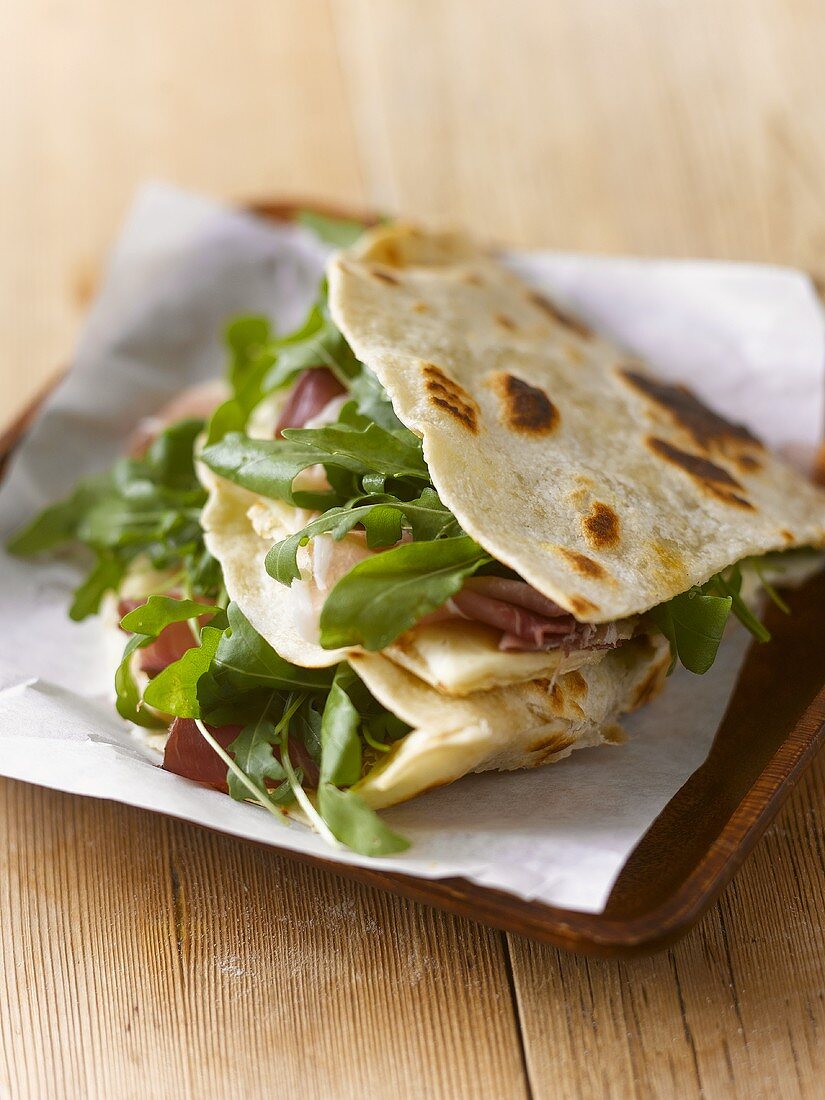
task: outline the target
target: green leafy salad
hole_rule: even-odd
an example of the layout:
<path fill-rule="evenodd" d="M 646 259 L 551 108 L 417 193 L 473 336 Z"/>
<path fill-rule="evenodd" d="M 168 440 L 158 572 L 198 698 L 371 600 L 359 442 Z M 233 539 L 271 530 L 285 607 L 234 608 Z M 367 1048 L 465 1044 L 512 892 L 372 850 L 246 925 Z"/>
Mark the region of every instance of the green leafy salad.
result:
<path fill-rule="evenodd" d="M 399 421 L 381 384 L 358 361 L 330 319 L 324 289 L 299 331 L 278 338 L 264 317 L 242 317 L 228 326 L 228 395 L 207 421 L 187 418 L 164 428 L 142 454 L 121 458 L 108 473 L 84 479 L 67 499 L 50 507 L 8 543 L 12 552 L 30 555 L 79 543 L 91 556 L 91 569 L 76 591 L 69 614 L 78 621 L 120 600 L 120 626 L 129 637 L 115 679 L 118 712 L 139 726 L 184 731 L 199 738 L 198 764 L 189 775 L 226 788 L 233 799 L 255 801 L 277 817 L 297 808 L 328 841 L 372 856 L 397 852 L 407 847 L 352 788 L 410 729 L 378 703 L 346 661 L 329 668 L 302 668 L 283 660 L 228 597 L 219 563 L 207 552 L 199 518 L 207 497 L 197 475 L 198 460 L 218 476 L 261 496 L 307 510 L 306 526 L 271 547 L 265 570 L 283 586 L 299 579 L 298 550 L 322 534 L 337 540 L 359 531 L 370 553 L 332 586 L 320 612 L 319 644 L 326 649 L 354 646 L 378 652 L 460 593 L 470 577 L 520 580 L 463 531 L 431 482 L 420 439 Z M 776 554 L 770 560 L 742 562 L 652 610 L 635 629 L 660 631 L 669 641 L 672 657 L 694 673 L 705 673 L 714 662 L 727 620 L 732 613 L 762 642 L 769 635 L 744 597 L 743 581 L 751 575 L 780 606 L 784 604 L 765 578 L 766 568 L 778 565 Z M 333 421 L 319 426 L 285 428 L 279 438 L 252 438 L 245 429 L 260 404 L 318 368 L 330 373 L 342 395 Z M 141 673 L 141 662 L 165 642 L 169 654 Z M 325 477 L 307 480 L 298 475 L 321 467 Z"/>

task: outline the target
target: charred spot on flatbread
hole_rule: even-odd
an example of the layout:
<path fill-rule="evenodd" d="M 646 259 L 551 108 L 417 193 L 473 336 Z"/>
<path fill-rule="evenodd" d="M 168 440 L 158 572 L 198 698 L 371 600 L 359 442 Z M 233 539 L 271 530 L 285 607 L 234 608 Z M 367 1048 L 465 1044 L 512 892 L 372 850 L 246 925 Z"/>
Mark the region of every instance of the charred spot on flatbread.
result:
<path fill-rule="evenodd" d="M 429 312 L 430 308 L 426 302 L 422 301 L 417 301 L 412 304 L 412 308 L 415 312 L 423 314 Z"/>
<path fill-rule="evenodd" d="M 372 265 L 369 269 L 370 274 L 375 278 L 385 283 L 393 286 L 397 286 L 401 285 L 401 280 L 395 274 L 391 273 L 376 265 Z"/>
<path fill-rule="evenodd" d="M 743 453 L 735 456 L 734 460 L 739 468 L 745 473 L 756 472 L 762 468 L 762 462 L 753 453 Z"/>
<path fill-rule="evenodd" d="M 558 306 L 543 295 L 531 291 L 528 295 L 529 300 L 540 310 L 554 321 L 582 339 L 589 340 L 593 338 L 594 332 L 579 319 L 561 310 Z"/>
<path fill-rule="evenodd" d="M 556 547 L 557 551 L 565 558 L 573 570 L 583 576 L 596 579 L 602 579 L 608 576 L 607 571 L 596 561 L 581 552 L 562 547 Z"/>
<path fill-rule="evenodd" d="M 564 733 L 555 732 L 551 734 L 543 736 L 526 746 L 526 751 L 532 753 L 540 753 L 544 756 L 561 751 L 571 745 L 575 739 Z"/>
<path fill-rule="evenodd" d="M 494 315 L 495 323 L 508 331 L 516 331 L 518 326 L 514 320 L 506 314 L 498 313 Z"/>
<path fill-rule="evenodd" d="M 744 425 L 733 423 L 713 411 L 705 405 L 686 387 L 666 383 L 646 373 L 628 368 L 623 368 L 618 372 L 634 389 L 668 414 L 678 426 L 690 434 L 700 448 L 707 451 L 714 446 L 721 447 L 732 444 L 751 449 L 761 449 L 762 444 Z M 751 469 L 758 467 L 758 460 L 749 456 L 743 461 L 756 463 Z"/>
<path fill-rule="evenodd" d="M 609 722 L 602 727 L 601 732 L 603 740 L 607 743 L 612 744 L 621 744 L 627 742 L 627 735 L 624 729 L 619 723 Z"/>
<path fill-rule="evenodd" d="M 668 666 L 670 660 L 666 659 L 651 667 L 641 682 L 635 689 L 629 705 L 630 711 L 641 707 L 651 701 L 661 690 Z"/>
<path fill-rule="evenodd" d="M 660 576 L 664 584 L 670 584 L 674 577 L 683 578 L 687 576 L 687 564 L 683 555 L 674 541 L 669 539 L 655 539 L 649 544 L 655 558 L 647 566 L 655 575 Z"/>
<path fill-rule="evenodd" d="M 547 435 L 555 429 L 559 420 L 558 411 L 545 392 L 540 388 L 530 384 L 508 373 L 499 373 L 492 380 L 499 397 L 503 422 L 513 431 L 533 436 Z"/>
<path fill-rule="evenodd" d="M 597 549 L 610 549 L 616 547 L 620 540 L 620 519 L 616 512 L 608 505 L 599 501 L 594 501 L 588 514 L 583 518 L 582 523 L 585 535 L 590 545 Z"/>
<path fill-rule="evenodd" d="M 422 367 L 425 388 L 432 404 L 446 412 L 474 434 L 478 429 L 478 407 L 475 401 L 463 388 L 436 365 L 425 362 Z"/>
<path fill-rule="evenodd" d="M 597 614 L 599 610 L 599 607 L 586 598 L 578 594 L 574 594 L 567 599 L 574 614 L 584 620 L 585 616 Z"/>
<path fill-rule="evenodd" d="M 564 683 L 571 696 L 577 699 L 581 699 L 587 696 L 588 690 L 587 683 L 579 670 L 572 670 L 564 679 Z"/>
<path fill-rule="evenodd" d="M 744 491 L 742 486 L 727 470 L 706 458 L 680 449 L 664 440 L 654 437 L 649 437 L 646 441 L 650 449 L 660 457 L 670 462 L 685 472 L 698 484 L 723 502 L 753 511 L 753 505 L 738 492 Z"/>
<path fill-rule="evenodd" d="M 403 267 L 407 263 L 403 245 L 407 243 L 400 239 L 387 236 L 375 242 L 372 251 L 372 260 L 394 267 Z M 413 238 L 416 234 L 412 229 L 408 228 L 407 235 Z M 372 274 L 378 274 L 374 269 Z"/>

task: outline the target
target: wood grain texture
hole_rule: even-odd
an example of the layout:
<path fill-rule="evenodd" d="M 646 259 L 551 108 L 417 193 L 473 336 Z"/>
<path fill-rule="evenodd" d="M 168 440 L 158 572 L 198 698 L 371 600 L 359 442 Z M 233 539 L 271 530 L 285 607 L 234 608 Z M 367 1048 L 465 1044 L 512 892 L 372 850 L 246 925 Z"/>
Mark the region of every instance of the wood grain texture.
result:
<path fill-rule="evenodd" d="M 2 2 L 0 142 L 0 411 L 8 419 L 67 355 L 103 255 L 138 181 L 155 175 L 234 199 L 293 192 L 456 222 L 500 240 L 602 251 L 760 259 L 804 266 L 825 277 L 825 147 L 820 140 L 825 117 L 825 10 L 818 0 L 699 0 L 689 5 L 657 0 L 516 0 L 278 0 L 273 3 L 93 0 Z M 722 900 L 682 946 L 634 964 L 587 961 L 513 939 L 493 934 L 230 841 L 136 811 L 0 783 L 2 957 L 0 1096 L 198 1097 L 302 1091 L 310 1096 L 513 1096 L 562 1097 L 819 1097 L 822 1077 L 825 763 L 820 762 Z"/>
<path fill-rule="evenodd" d="M 677 946 L 661 956 L 618 963 L 577 958 L 510 936 L 529 1074 L 537 1100 L 559 1096 L 558 1081 L 575 1081 L 577 1090 L 560 1094 L 587 1097 L 699 1097 L 717 1100 L 733 1097 L 820 1097 L 825 1063 L 823 992 L 825 985 L 825 879 L 823 875 L 823 806 L 825 802 L 825 768 L 820 760 L 710 915 Z"/>
<path fill-rule="evenodd" d="M 0 783 L 0 829 L 14 841 L 0 853 L 4 934 L 0 941 L 2 1067 L 0 1081 L 14 1097 L 264 1096 L 274 1091 L 317 1098 L 379 1096 L 524 1096 L 526 1091 L 502 937 L 461 921 L 289 862 L 262 848 L 237 842 L 137 810 L 4 781 Z"/>

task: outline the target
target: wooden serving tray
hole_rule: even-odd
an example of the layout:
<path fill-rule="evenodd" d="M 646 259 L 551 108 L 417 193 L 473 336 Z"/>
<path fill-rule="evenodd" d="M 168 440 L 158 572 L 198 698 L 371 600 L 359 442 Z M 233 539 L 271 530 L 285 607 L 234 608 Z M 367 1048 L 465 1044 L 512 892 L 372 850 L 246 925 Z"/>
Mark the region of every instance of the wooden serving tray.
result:
<path fill-rule="evenodd" d="M 603 914 L 593 915 L 528 901 L 460 879 L 432 880 L 350 866 L 285 851 L 281 854 L 436 907 L 573 951 L 609 957 L 630 956 L 660 949 L 682 937 L 719 895 L 791 793 L 825 739 L 825 573 L 786 597 L 793 613 L 787 617 L 771 606 L 766 620 L 773 637 L 769 643 L 751 647 L 706 761 L 674 796 L 638 843 L 617 879 Z M 0 471 L 46 397 L 43 392 L 0 438 Z M 255 212 L 275 219 L 290 219 L 308 203 L 250 203 Z M 321 212 L 357 216 L 327 209 Z"/>

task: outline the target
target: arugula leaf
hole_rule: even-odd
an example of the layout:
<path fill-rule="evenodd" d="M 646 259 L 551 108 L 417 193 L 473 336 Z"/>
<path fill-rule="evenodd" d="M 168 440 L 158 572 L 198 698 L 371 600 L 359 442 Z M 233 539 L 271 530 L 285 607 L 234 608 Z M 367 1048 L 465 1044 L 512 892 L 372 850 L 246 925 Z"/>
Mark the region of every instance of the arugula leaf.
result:
<path fill-rule="evenodd" d="M 349 386 L 350 394 L 356 405 L 358 413 L 366 422 L 374 422 L 387 431 L 404 433 L 409 431 L 396 415 L 389 397 L 377 377 L 369 370 L 364 368 L 351 381 Z"/>
<path fill-rule="evenodd" d="M 659 629 L 669 639 L 672 655 L 671 672 L 678 658 L 690 671 L 704 673 L 713 664 L 726 621 L 731 611 L 758 642 L 768 642 L 772 635 L 741 596 L 744 567 L 750 567 L 755 571 L 765 592 L 786 614 L 789 610 L 786 603 L 765 579 L 762 573 L 762 559 L 747 558 L 715 575 L 702 585 L 694 588 L 653 609 L 649 614 Z"/>
<path fill-rule="evenodd" d="M 214 605 L 202 603 L 188 599 L 179 599 L 163 595 L 150 595 L 145 603 L 124 615 L 120 621 L 121 627 L 130 633 L 144 635 L 151 641 L 155 639 L 164 629 L 172 624 L 200 617 L 207 614 L 216 615 L 219 611 Z"/>
<path fill-rule="evenodd" d="M 492 559 L 468 536 L 464 535 L 427 542 L 408 543 L 360 562 L 335 584 L 324 604 L 320 619 L 320 644 L 327 649 L 360 644 L 368 650 L 381 650 L 421 618 L 441 605 L 461 588 L 466 578 Z"/>
<path fill-rule="evenodd" d="M 742 573 L 739 565 L 734 565 L 729 569 L 715 576 L 703 587 L 707 590 L 730 598 L 733 612 L 741 622 L 758 641 L 765 642 L 770 641 L 770 633 L 741 597 Z"/>
<path fill-rule="evenodd" d="M 117 590 L 126 569 L 126 564 L 116 556 L 105 551 L 99 553 L 97 562 L 82 584 L 76 590 L 69 611 L 69 617 L 76 622 L 98 612 L 103 597 L 107 591 Z"/>
<path fill-rule="evenodd" d="M 238 318 L 227 330 L 227 340 L 231 353 L 229 379 L 234 394 L 211 415 L 206 442 L 211 445 L 218 442 L 231 432 L 243 431 L 253 410 L 264 397 L 288 384 L 303 369 L 322 365 L 331 366 L 344 383 L 358 369 L 358 365 L 340 333 L 335 329 L 325 311 L 325 303 L 314 305 L 304 325 L 295 332 L 279 339 L 273 336 L 268 321 L 261 317 Z"/>
<path fill-rule="evenodd" d="M 201 717 L 215 725 L 254 720 L 276 699 L 285 692 L 325 693 L 332 681 L 334 668 L 304 669 L 286 662 L 252 627 L 234 603 L 227 608 L 229 628 L 223 635 L 209 667 L 193 684 Z"/>
<path fill-rule="evenodd" d="M 334 502 L 334 494 L 326 493 L 293 492 L 292 484 L 297 474 L 318 462 L 318 455 L 303 445 L 286 443 L 282 440 L 255 440 L 235 431 L 227 435 L 219 442 L 204 449 L 200 458 L 213 472 L 242 487 L 266 497 L 283 500 L 298 507 L 323 508 Z M 358 470 L 357 463 L 350 462 L 350 469 Z"/>
<path fill-rule="evenodd" d="M 374 474 L 373 488 L 382 488 L 388 479 L 409 479 L 420 487 L 429 483 L 429 474 L 418 439 L 408 432 L 411 442 L 372 424 L 361 430 L 340 424 L 318 429 L 286 429 L 282 440 L 255 440 L 234 431 L 202 452 L 201 459 L 213 472 L 255 493 L 303 507 L 325 509 L 337 502 L 332 470 L 344 470 L 358 478 Z M 332 492 L 312 493 L 293 489 L 293 482 L 301 471 L 317 464 L 324 465 L 333 484 Z M 358 486 L 347 481 L 343 487 L 345 499 L 359 493 Z"/>
<path fill-rule="evenodd" d="M 706 595 L 700 588 L 693 588 L 652 609 L 650 616 L 670 643 L 672 658 L 670 672 L 678 659 L 689 671 L 699 674 L 705 673 L 714 663 L 733 601 L 729 596 Z"/>
<path fill-rule="evenodd" d="M 161 728 L 166 724 L 150 712 L 140 709 L 141 697 L 131 667 L 131 659 L 134 651 L 152 639 L 144 639 L 140 636 L 134 636 L 127 642 L 121 662 L 116 671 L 114 680 L 116 695 L 115 703 L 118 713 L 125 719 L 145 728 Z"/>
<path fill-rule="evenodd" d="M 151 679 L 144 692 L 144 702 L 164 713 L 180 717 L 200 718 L 201 713 L 197 688 L 201 677 L 209 670 L 224 632 L 222 628 L 207 625 L 201 631 L 201 644 L 188 650 L 179 659 L 168 666 Z"/>
<path fill-rule="evenodd" d="M 275 804 L 282 804 L 294 800 L 283 766 L 273 753 L 273 746 L 280 744 L 280 731 L 275 723 L 262 715 L 256 722 L 248 724 L 226 750 L 233 755 L 236 764 L 260 789 L 266 790 L 268 798 Z M 227 784 L 231 797 L 241 801 L 249 799 L 249 791 L 230 768 L 227 773 Z M 276 781 L 281 785 L 275 790 L 268 789 L 266 780 Z"/>
<path fill-rule="evenodd" d="M 230 353 L 230 360 L 228 370 L 228 380 L 232 388 L 236 392 L 245 386 L 249 378 L 255 371 L 263 357 L 269 359 L 271 365 L 271 347 L 273 336 L 269 320 L 265 316 L 251 315 L 234 318 L 227 326 L 225 333 L 225 340 Z"/>
<path fill-rule="evenodd" d="M 247 800 L 252 789 L 268 809 L 297 799 L 321 831 L 365 855 L 381 855 L 406 850 L 408 842 L 388 828 L 355 792 L 339 789 L 332 783 L 353 784 L 361 777 L 361 747 L 358 731 L 363 713 L 377 712 L 370 720 L 377 721 L 382 710 L 348 666 L 340 665 L 333 678 L 332 670 L 302 670 L 286 664 L 251 627 L 234 604 L 229 604 L 227 630 L 205 626 L 201 633 L 202 643 L 150 681 L 144 696 L 146 703 L 168 713 L 200 719 L 204 711 L 202 686 L 217 672 L 231 678 L 230 685 L 235 694 L 228 721 L 248 712 L 252 700 L 258 711 L 228 748 L 233 758 L 226 777 L 231 796 Z M 300 734 L 313 757 L 320 751 L 322 779 L 318 790 L 318 811 L 300 788 L 301 776 L 286 759 L 282 763 L 274 755 L 273 746 L 288 754 L 290 726 L 292 735 Z M 176 601 L 154 596 L 152 604 L 126 615 L 123 622 L 158 630 L 188 609 L 193 615 L 204 608 L 193 601 Z M 315 708 L 313 696 L 327 694 L 322 716 Z M 132 652 L 143 636 L 135 635 L 127 649 Z M 275 721 L 272 708 L 281 707 L 281 717 Z M 270 790 L 267 781 L 280 784 Z M 294 686 L 302 693 L 293 696 Z"/>
<path fill-rule="evenodd" d="M 388 503 L 376 503 L 363 518 L 367 547 L 373 550 L 383 549 L 396 545 L 402 537 L 403 515 L 402 511 Z"/>
<path fill-rule="evenodd" d="M 343 336 L 331 320 L 326 300 L 326 287 L 323 283 L 319 299 L 312 308 L 303 326 L 297 331 L 278 343 L 276 362 L 264 380 L 264 387 L 267 392 L 277 389 L 301 371 L 313 367 L 326 366 L 344 385 L 360 371 L 361 367 Z"/>
<path fill-rule="evenodd" d="M 341 248 L 347 248 L 352 244 L 362 235 L 366 228 L 364 224 L 353 219 L 341 218 L 323 214 L 310 210 L 302 210 L 297 213 L 297 221 L 312 231 L 322 240 Z"/>
<path fill-rule="evenodd" d="M 27 556 L 51 549 L 75 539 L 79 521 L 92 505 L 109 492 L 109 475 L 94 475 L 80 481 L 68 497 L 48 507 L 7 540 L 6 547 L 10 553 Z"/>
<path fill-rule="evenodd" d="M 790 614 L 791 610 L 789 606 L 773 585 L 765 576 L 762 564 L 758 559 L 751 559 L 750 563 L 756 574 L 763 589 L 771 601 L 785 614 Z"/>
<path fill-rule="evenodd" d="M 299 739 L 302 740 L 310 756 L 316 764 L 320 764 L 321 752 L 321 736 L 322 714 L 324 703 L 323 696 L 318 695 L 307 697 L 304 705 L 296 712 L 295 721 Z"/>
<path fill-rule="evenodd" d="M 300 576 L 297 561 L 299 547 L 305 545 L 313 538 L 321 534 L 330 533 L 334 539 L 339 540 L 360 523 L 366 528 L 368 547 L 376 548 L 394 544 L 400 540 L 402 520 L 406 519 L 412 530 L 414 538 L 418 540 L 429 540 L 461 533 L 454 516 L 441 502 L 435 490 L 427 487 L 415 501 L 406 502 L 387 494 L 378 494 L 339 508 L 332 508 L 298 532 L 273 546 L 268 552 L 265 562 L 267 572 L 281 583 L 287 585 Z"/>
<path fill-rule="evenodd" d="M 373 856 L 389 855 L 409 849 L 409 841 L 392 831 L 354 790 L 341 790 L 329 783 L 320 783 L 317 794 L 319 809 L 324 820 L 335 837 L 352 850 L 362 855 Z"/>
<path fill-rule="evenodd" d="M 116 708 L 123 717 L 145 727 L 157 727 L 163 724 L 150 713 L 139 707 L 140 697 L 131 668 L 131 658 L 135 651 L 148 645 L 156 639 L 165 628 L 171 624 L 199 617 L 209 612 L 220 620 L 222 614 L 214 606 L 201 604 L 191 600 L 180 600 L 165 596 L 154 595 L 149 597 L 147 603 L 125 615 L 121 621 L 121 626 L 133 635 L 127 643 L 124 654 L 115 676 Z M 164 697 L 159 704 L 144 696 L 145 702 L 167 713 L 178 713 L 164 705 L 169 700 Z M 155 683 L 157 678 L 150 683 L 151 688 Z"/>
<path fill-rule="evenodd" d="M 357 782 L 361 773 L 361 743 L 358 734 L 360 716 L 348 694 L 348 690 L 357 678 L 347 665 L 343 664 L 338 667 L 324 707 L 321 726 L 321 760 L 320 765 L 321 781 L 344 786 L 350 786 Z"/>
<path fill-rule="evenodd" d="M 428 484 L 431 479 L 422 452 L 421 441 L 409 431 L 405 437 L 387 431 L 374 423 L 359 429 L 340 422 L 326 427 L 311 429 L 286 429 L 282 434 L 288 442 L 303 445 L 315 455 L 315 462 L 343 466 L 358 473 L 374 472 L 384 479 L 391 477 L 419 479 Z"/>
<path fill-rule="evenodd" d="M 230 432 L 244 430 L 251 412 L 264 396 L 263 382 L 274 361 L 275 355 L 271 346 L 272 336 L 270 324 L 267 318 L 260 316 L 238 317 L 228 325 L 225 335 L 225 339 L 230 352 L 228 379 L 233 391 L 231 396 L 215 409 L 209 421 L 207 432 L 207 444 L 217 442 Z"/>
<path fill-rule="evenodd" d="M 334 676 L 334 670 L 330 668 L 302 668 L 291 664 L 279 656 L 273 648 L 256 632 L 235 603 L 230 603 L 227 610 L 229 629 L 223 636 L 215 656 L 215 666 L 238 692 L 260 688 L 279 691 L 324 691 L 328 689 Z"/>
<path fill-rule="evenodd" d="M 197 493 L 200 488 L 196 475 L 194 457 L 194 444 L 204 425 L 202 419 L 190 418 L 178 422 L 165 429 L 153 440 L 142 462 L 136 463 L 146 467 L 150 481 L 156 486 L 162 486 L 168 490 Z"/>
<path fill-rule="evenodd" d="M 242 386 L 237 389 L 234 395 L 221 404 L 213 413 L 209 422 L 206 439 L 207 446 L 217 442 L 231 432 L 244 431 L 251 413 L 265 395 L 263 384 L 264 378 L 270 364 L 262 362 L 245 380 Z"/>
<path fill-rule="evenodd" d="M 95 612 L 105 591 L 118 588 L 123 575 L 137 559 L 144 558 L 157 570 L 179 569 L 188 577 L 192 590 L 200 594 L 216 594 L 219 584 L 218 567 L 205 548 L 198 516 L 207 496 L 196 478 L 193 453 L 194 441 L 202 427 L 202 421 L 186 419 L 162 432 L 141 459 L 121 458 L 107 474 L 84 479 L 67 499 L 50 507 L 8 541 L 10 551 L 26 555 L 76 541 L 94 552 L 94 566 L 77 591 L 70 615 L 77 620 Z"/>

